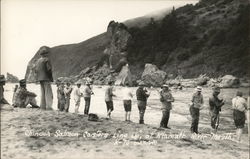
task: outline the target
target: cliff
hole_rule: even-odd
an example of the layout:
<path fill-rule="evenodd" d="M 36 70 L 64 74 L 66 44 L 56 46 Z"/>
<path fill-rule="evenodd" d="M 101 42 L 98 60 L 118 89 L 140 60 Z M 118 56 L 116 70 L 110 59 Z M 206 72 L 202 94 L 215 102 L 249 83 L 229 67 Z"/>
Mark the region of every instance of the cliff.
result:
<path fill-rule="evenodd" d="M 249 32 L 250 6 L 248 1 L 244 0 L 203 0 L 195 5 L 188 5 L 172 10 L 169 14 L 165 15 L 160 18 L 148 17 L 138 18 L 121 23 L 111 21 L 108 25 L 107 32 L 80 43 L 76 44 L 64 45 L 51 48 L 50 58 L 52 62 L 54 79 L 61 77 L 74 77 L 75 81 L 81 78 L 90 77 L 99 84 L 107 83 L 106 78 L 115 78 L 112 76 L 117 76 L 124 65 L 129 63 L 129 69 L 131 76 L 133 82 L 140 80 L 146 63 L 153 64 L 162 71 L 167 73 L 166 78 L 173 78 L 180 76 L 187 78 L 197 77 L 203 73 L 210 77 L 218 77 L 229 74 L 239 77 L 249 77 Z M 33 68 L 38 56 L 37 53 L 29 63 L 26 73 L 26 79 L 31 82 L 35 80 L 34 76 Z M 89 70 L 84 73 L 80 72 L 87 69 Z"/>

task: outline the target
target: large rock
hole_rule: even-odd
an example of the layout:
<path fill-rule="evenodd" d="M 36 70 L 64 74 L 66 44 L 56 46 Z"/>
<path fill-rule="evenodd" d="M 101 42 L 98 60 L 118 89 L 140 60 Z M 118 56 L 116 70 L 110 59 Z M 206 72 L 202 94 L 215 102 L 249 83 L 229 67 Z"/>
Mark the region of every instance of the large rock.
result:
<path fill-rule="evenodd" d="M 131 35 L 128 31 L 127 27 L 122 23 L 111 21 L 108 26 L 107 31 L 107 35 L 110 39 L 110 43 L 106 48 L 104 51 L 104 54 L 108 55 L 108 59 L 110 68 L 116 70 L 118 69 L 120 72 L 120 68 L 127 63 L 127 49 L 128 43 L 132 36 Z"/>
<path fill-rule="evenodd" d="M 141 78 L 142 80 L 143 81 L 144 81 L 146 85 L 159 87 L 160 86 L 163 84 L 166 76 L 166 72 L 162 71 L 157 68 L 157 66 L 150 64 L 146 64 L 145 67 L 144 71 Z"/>
<path fill-rule="evenodd" d="M 122 85 L 124 86 L 127 81 L 131 87 L 133 85 L 132 80 L 132 76 L 130 71 L 129 68 L 128 64 L 124 66 L 123 66 L 119 74 L 116 78 L 115 85 Z"/>
<path fill-rule="evenodd" d="M 12 83 L 18 83 L 19 81 L 18 77 L 15 76 L 7 72 L 7 74 L 6 81 Z"/>
<path fill-rule="evenodd" d="M 204 74 L 205 75 L 200 75 L 197 79 L 197 85 L 202 86 L 207 84 L 207 82 L 211 79 L 209 77 Z"/>
<path fill-rule="evenodd" d="M 221 78 L 220 87 L 229 88 L 235 87 L 239 87 L 240 83 L 240 82 L 239 78 L 235 77 L 231 75 L 226 75 Z"/>

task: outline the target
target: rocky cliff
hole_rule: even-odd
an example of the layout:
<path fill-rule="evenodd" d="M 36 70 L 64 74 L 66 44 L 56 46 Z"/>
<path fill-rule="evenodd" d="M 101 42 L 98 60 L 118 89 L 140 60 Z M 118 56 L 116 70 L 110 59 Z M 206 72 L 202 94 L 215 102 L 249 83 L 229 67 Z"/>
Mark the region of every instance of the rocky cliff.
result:
<path fill-rule="evenodd" d="M 177 9 L 173 9 L 170 14 L 164 16 L 158 19 L 150 18 L 142 25 L 135 20 L 127 21 L 129 25 L 112 21 L 108 25 L 107 32 L 80 43 L 76 44 L 64 45 L 51 48 L 50 58 L 52 62 L 53 71 L 53 75 L 55 79 L 59 77 L 69 77 L 74 81 L 87 77 L 92 79 L 97 84 L 105 84 L 109 80 L 118 80 L 117 77 L 122 74 L 120 77 L 126 77 L 129 70 L 129 79 L 134 83 L 139 80 L 154 79 L 156 74 L 161 80 L 160 84 L 168 79 L 177 77 L 192 78 L 204 74 L 210 77 L 218 77 L 229 74 L 239 77 L 249 77 L 249 32 L 250 6 L 248 1 L 244 0 L 202 0 L 195 5 L 187 5 Z M 26 79 L 31 82 L 35 80 L 34 67 L 39 54 L 36 54 L 29 63 L 26 73 Z M 156 68 L 160 74 L 154 73 L 145 74 L 145 66 L 147 63 L 151 65 L 150 69 Z M 158 83 L 154 83 L 150 82 L 150 85 L 161 85 Z M 129 68 L 123 68 L 128 64 Z"/>

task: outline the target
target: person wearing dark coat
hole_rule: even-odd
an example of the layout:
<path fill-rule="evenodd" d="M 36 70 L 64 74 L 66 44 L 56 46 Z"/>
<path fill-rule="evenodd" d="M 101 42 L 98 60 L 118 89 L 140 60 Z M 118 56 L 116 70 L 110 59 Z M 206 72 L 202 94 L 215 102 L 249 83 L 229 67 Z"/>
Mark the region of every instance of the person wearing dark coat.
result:
<path fill-rule="evenodd" d="M 139 124 L 144 124 L 144 116 L 146 108 L 147 102 L 147 98 L 148 100 L 149 95 L 148 91 L 143 87 L 145 86 L 144 82 L 140 82 L 142 83 L 139 83 L 139 87 L 136 91 L 137 102 L 138 106 L 140 119 L 139 120 Z"/>
<path fill-rule="evenodd" d="M 37 79 L 40 83 L 41 89 L 41 100 L 40 105 L 41 109 L 48 110 L 52 110 L 53 99 L 53 95 L 51 86 L 51 82 L 53 82 L 52 69 L 52 67 L 50 61 L 48 57 L 49 53 L 49 48 L 45 46 L 42 46 L 39 51 L 41 56 L 41 58 L 39 58 L 36 65 L 36 69 Z"/>
<path fill-rule="evenodd" d="M 211 119 L 211 126 L 213 129 L 217 129 L 218 128 L 219 120 L 219 114 L 221 110 L 221 108 L 224 104 L 224 100 L 223 99 L 219 99 L 218 96 L 220 93 L 220 88 L 217 86 L 216 85 L 213 89 L 213 93 L 211 97 L 209 99 L 209 104 Z"/>

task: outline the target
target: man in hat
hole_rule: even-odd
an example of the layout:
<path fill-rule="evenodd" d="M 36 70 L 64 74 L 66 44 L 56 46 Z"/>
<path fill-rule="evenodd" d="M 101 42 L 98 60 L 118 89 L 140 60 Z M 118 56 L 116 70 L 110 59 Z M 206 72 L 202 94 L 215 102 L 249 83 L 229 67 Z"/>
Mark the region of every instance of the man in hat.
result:
<path fill-rule="evenodd" d="M 220 88 L 217 86 L 216 85 L 213 89 L 213 93 L 211 97 L 209 99 L 210 112 L 211 118 L 211 126 L 213 129 L 217 129 L 219 125 L 219 112 L 221 111 L 221 107 L 224 105 L 224 101 L 223 99 L 219 99 L 218 96 L 220 93 Z M 217 126 L 216 124 L 217 122 Z"/>
<path fill-rule="evenodd" d="M 35 93 L 31 92 L 28 91 L 26 87 L 26 81 L 27 80 L 23 79 L 19 81 L 19 86 L 16 91 L 15 96 L 13 103 L 14 108 L 15 107 L 26 108 L 28 105 L 29 103 L 32 107 L 33 108 L 39 108 L 39 105 L 38 107 L 37 102 L 35 98 L 37 95 Z"/>
<path fill-rule="evenodd" d="M 192 103 L 190 107 L 190 113 L 192 118 L 191 131 L 193 133 L 194 133 L 198 134 L 198 130 L 199 118 L 200 113 L 199 112 L 202 107 L 204 103 L 203 96 L 201 92 L 202 92 L 202 87 L 198 86 L 197 85 L 196 92 L 193 94 L 191 102 L 192 102 Z"/>
<path fill-rule="evenodd" d="M 4 97 L 4 86 L 6 82 L 5 76 L 4 75 L 0 75 L 0 104 L 9 104 L 7 101 Z"/>
<path fill-rule="evenodd" d="M 69 111 L 70 103 L 71 95 L 73 88 L 71 86 L 70 82 L 68 82 L 67 81 L 66 86 L 64 89 L 65 99 L 66 101 L 65 106 L 65 110 L 64 108 L 65 112 L 67 112 Z"/>
<path fill-rule="evenodd" d="M 165 128 L 170 129 L 170 127 L 168 127 L 168 123 L 170 115 L 170 111 L 172 108 L 172 102 L 174 102 L 174 99 L 169 89 L 169 86 L 165 84 L 162 86 L 162 90 L 160 92 L 160 100 L 162 104 L 162 115 L 163 113 L 162 119 L 160 124 L 160 128 L 161 127 Z"/>
<path fill-rule="evenodd" d="M 110 119 L 111 117 L 111 113 L 114 109 L 113 102 L 113 96 L 117 96 L 114 94 L 113 93 L 113 82 L 111 81 L 109 81 L 108 84 L 109 85 L 106 90 L 105 93 L 105 101 L 107 109 L 107 118 Z"/>
<path fill-rule="evenodd" d="M 58 105 L 58 109 L 59 111 L 63 111 L 64 110 L 66 101 L 64 91 L 64 84 L 65 83 L 61 82 L 58 78 L 56 82 L 57 88 L 57 93 Z"/>
<path fill-rule="evenodd" d="M 94 94 L 91 88 L 90 83 L 88 80 L 86 83 L 86 87 L 84 89 L 84 93 L 83 94 L 85 102 L 85 105 L 84 114 L 88 115 L 89 113 L 90 103 L 91 99 L 91 95 L 93 95 Z"/>
<path fill-rule="evenodd" d="M 75 113 L 78 113 L 79 111 L 80 104 L 81 100 L 81 98 L 83 95 L 80 88 L 81 87 L 81 83 L 79 82 L 77 82 L 76 85 L 76 87 L 73 92 L 75 103 Z"/>
<path fill-rule="evenodd" d="M 52 67 L 50 61 L 48 57 L 49 52 L 49 48 L 45 46 L 42 46 L 39 51 L 41 56 L 42 57 L 38 59 L 36 67 L 37 79 L 40 83 L 41 89 L 41 100 L 40 105 L 41 109 L 53 110 L 52 109 L 53 99 L 53 95 L 51 86 L 51 82 L 53 82 L 52 71 Z"/>
<path fill-rule="evenodd" d="M 139 115 L 140 117 L 139 122 L 140 124 L 144 124 L 144 119 L 145 109 L 146 111 L 147 100 L 150 94 L 149 95 L 148 91 L 144 88 L 145 84 L 144 82 L 140 82 L 139 84 L 139 88 L 136 91 L 137 102 L 139 111 Z"/>

